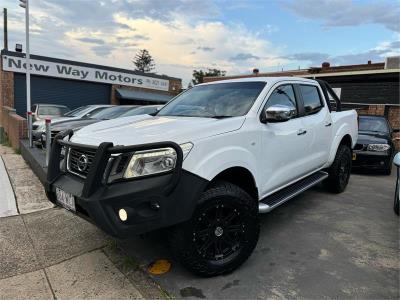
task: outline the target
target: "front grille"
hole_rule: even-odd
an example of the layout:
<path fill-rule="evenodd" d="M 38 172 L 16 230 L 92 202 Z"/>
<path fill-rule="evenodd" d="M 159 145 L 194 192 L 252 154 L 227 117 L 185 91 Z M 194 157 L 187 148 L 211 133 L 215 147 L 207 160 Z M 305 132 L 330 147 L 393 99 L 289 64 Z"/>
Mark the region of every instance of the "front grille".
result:
<path fill-rule="evenodd" d="M 68 165 L 68 171 L 72 173 L 81 177 L 86 178 L 87 175 L 93 163 L 96 150 L 90 150 L 86 149 L 84 150 L 80 149 L 70 148 L 68 156 L 67 167 Z"/>
<path fill-rule="evenodd" d="M 356 144 L 354 148 L 354 150 L 359 151 L 364 149 L 364 145 L 362 144 Z"/>

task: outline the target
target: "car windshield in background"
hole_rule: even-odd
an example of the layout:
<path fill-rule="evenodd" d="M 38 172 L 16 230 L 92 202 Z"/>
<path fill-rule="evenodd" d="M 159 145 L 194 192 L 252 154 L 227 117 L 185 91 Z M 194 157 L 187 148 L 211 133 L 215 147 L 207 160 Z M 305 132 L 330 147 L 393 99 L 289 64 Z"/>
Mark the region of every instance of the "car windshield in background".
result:
<path fill-rule="evenodd" d="M 380 132 L 389 133 L 389 129 L 386 120 L 383 118 L 364 116 L 360 116 L 359 119 L 359 131 L 365 131 Z"/>
<path fill-rule="evenodd" d="M 39 115 L 59 116 L 63 115 L 69 111 L 70 110 L 66 107 L 51 106 L 47 106 L 39 105 L 39 109 L 38 111 Z"/>
<path fill-rule="evenodd" d="M 196 86 L 182 94 L 178 96 L 164 107 L 160 111 L 157 116 L 176 116 L 199 117 L 219 118 L 241 116 L 247 114 L 254 102 L 265 86 L 266 82 L 232 82 L 230 83 L 222 83 Z"/>
<path fill-rule="evenodd" d="M 98 112 L 91 115 L 90 118 L 105 120 L 117 118 L 118 117 L 130 110 L 134 109 L 134 107 L 132 106 L 114 106 L 116 107 L 112 107 L 104 109 Z"/>
<path fill-rule="evenodd" d="M 71 111 L 67 112 L 64 116 L 69 117 L 76 117 L 82 114 L 83 112 L 83 115 L 85 111 L 89 111 L 90 107 L 91 106 L 81 106 L 83 107 L 79 107 Z"/>
<path fill-rule="evenodd" d="M 158 111 L 159 106 L 152 106 L 148 107 L 141 107 L 133 109 L 121 115 L 120 116 L 120 117 L 124 117 L 140 115 L 145 114 L 152 114 Z"/>

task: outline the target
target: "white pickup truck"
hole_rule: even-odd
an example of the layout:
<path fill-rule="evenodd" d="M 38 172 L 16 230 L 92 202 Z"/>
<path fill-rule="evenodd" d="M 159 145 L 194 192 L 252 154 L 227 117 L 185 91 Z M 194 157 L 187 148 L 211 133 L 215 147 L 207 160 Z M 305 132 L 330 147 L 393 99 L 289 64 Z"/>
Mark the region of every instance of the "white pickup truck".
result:
<path fill-rule="evenodd" d="M 355 111 L 331 111 L 331 99 L 335 99 L 339 108 L 340 103 L 333 91 L 325 82 L 292 77 L 255 77 L 246 79 L 227 80 L 198 85 L 177 96 L 156 114 L 130 117 L 101 122 L 86 127 L 75 133 L 68 131 L 58 135 L 52 147 L 46 189 L 50 201 L 66 208 L 91 221 L 110 235 L 121 238 L 167 227 L 172 251 L 186 268 L 202 276 L 212 276 L 230 272 L 242 264 L 251 254 L 257 243 L 259 235 L 259 214 L 268 212 L 301 192 L 322 181 L 330 191 L 338 193 L 344 190 L 349 180 L 352 160 L 352 148 L 357 140 L 357 115 Z M 60 154 L 63 147 L 65 156 Z"/>

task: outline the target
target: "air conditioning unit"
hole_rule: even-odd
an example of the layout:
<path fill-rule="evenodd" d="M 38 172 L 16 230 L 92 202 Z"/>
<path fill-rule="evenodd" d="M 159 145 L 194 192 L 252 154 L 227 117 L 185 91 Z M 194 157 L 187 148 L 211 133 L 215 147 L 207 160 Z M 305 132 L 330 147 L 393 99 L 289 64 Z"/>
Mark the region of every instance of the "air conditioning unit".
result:
<path fill-rule="evenodd" d="M 391 57 L 386 57 L 385 62 L 385 69 L 399 69 L 400 67 L 400 56 L 393 56 Z"/>

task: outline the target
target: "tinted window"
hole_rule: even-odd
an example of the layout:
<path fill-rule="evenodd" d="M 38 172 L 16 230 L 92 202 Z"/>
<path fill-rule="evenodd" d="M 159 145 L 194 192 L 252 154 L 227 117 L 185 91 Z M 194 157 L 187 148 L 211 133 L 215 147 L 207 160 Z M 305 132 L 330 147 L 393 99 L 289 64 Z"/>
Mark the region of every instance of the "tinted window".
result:
<path fill-rule="evenodd" d="M 90 107 L 88 106 L 81 106 L 83 107 L 79 107 L 65 114 L 65 116 L 69 116 L 73 117 L 77 116 L 82 112 L 85 110 L 86 110 Z"/>
<path fill-rule="evenodd" d="M 110 107 L 98 107 L 98 108 L 87 110 L 89 111 L 83 112 L 82 113 L 82 117 L 81 115 L 82 119 L 84 117 L 89 117 L 89 118 L 101 111 Z"/>
<path fill-rule="evenodd" d="M 152 106 L 150 107 L 142 107 L 134 109 L 131 110 L 121 115 L 120 117 L 134 116 L 144 114 L 151 114 L 157 112 L 157 107 Z"/>
<path fill-rule="evenodd" d="M 101 111 L 91 115 L 91 118 L 100 119 L 104 119 L 104 120 L 116 118 L 123 114 L 124 113 L 134 108 L 131 106 L 116 106 L 114 107 L 107 108 L 103 110 L 101 110 Z"/>
<path fill-rule="evenodd" d="M 294 117 L 297 116 L 297 109 L 296 100 L 294 92 L 292 85 L 282 85 L 275 89 L 268 99 L 266 106 L 266 108 L 268 108 L 274 105 L 282 105 L 296 108 L 296 113 Z"/>
<path fill-rule="evenodd" d="M 179 95 L 172 101 L 167 104 L 158 114 L 160 116 L 178 116 L 201 117 L 228 117 L 241 116 L 247 114 L 256 99 L 265 86 L 266 82 L 231 82 L 229 83 L 220 83 L 196 86 L 189 90 Z"/>
<path fill-rule="evenodd" d="M 387 122 L 384 118 L 371 117 L 365 116 L 360 116 L 359 119 L 359 131 L 365 131 L 380 132 L 389 133 L 389 128 Z"/>
<path fill-rule="evenodd" d="M 322 104 L 318 90 L 319 89 L 315 86 L 309 85 L 300 85 L 299 87 L 303 98 L 305 113 L 308 114 L 312 114 L 317 112 L 322 108 Z"/>

